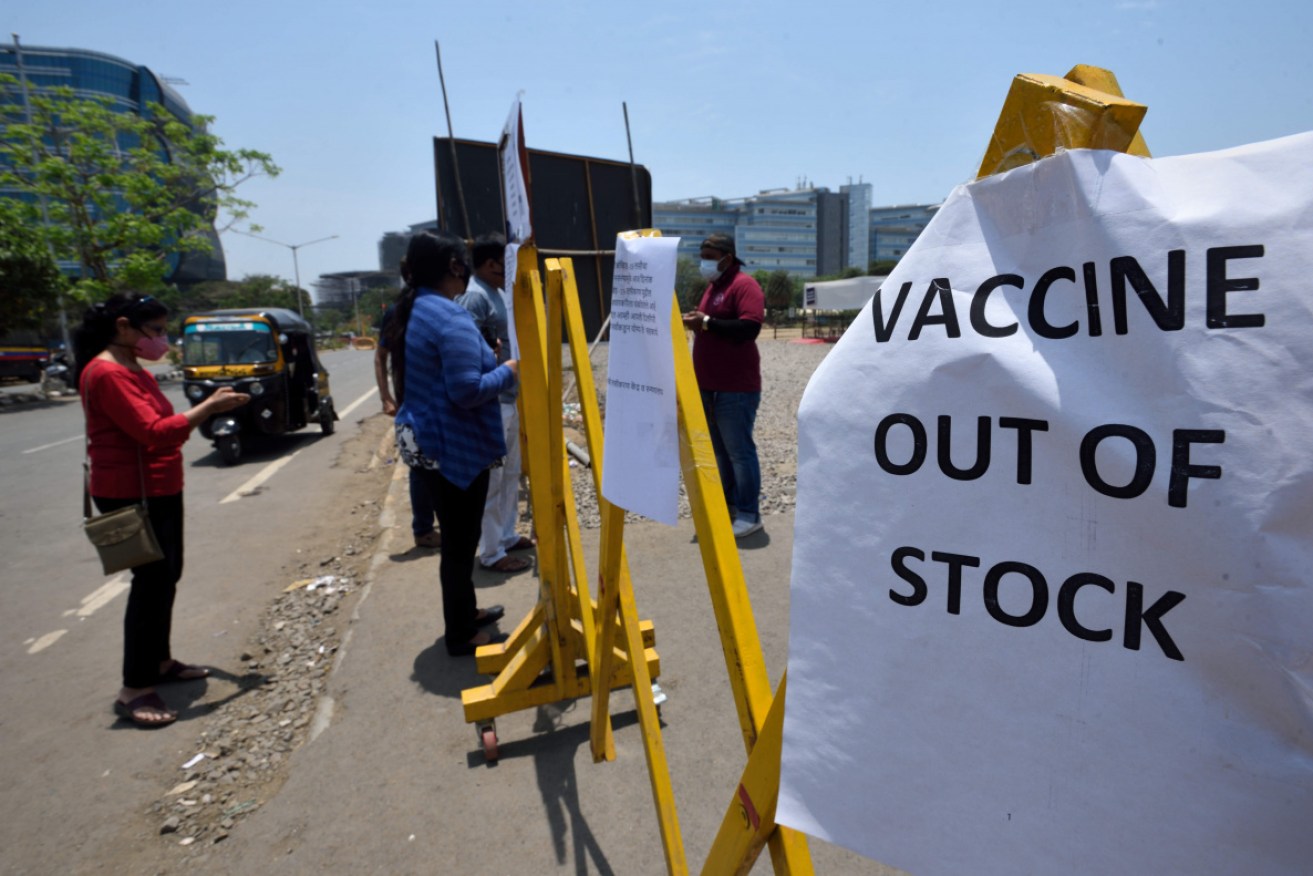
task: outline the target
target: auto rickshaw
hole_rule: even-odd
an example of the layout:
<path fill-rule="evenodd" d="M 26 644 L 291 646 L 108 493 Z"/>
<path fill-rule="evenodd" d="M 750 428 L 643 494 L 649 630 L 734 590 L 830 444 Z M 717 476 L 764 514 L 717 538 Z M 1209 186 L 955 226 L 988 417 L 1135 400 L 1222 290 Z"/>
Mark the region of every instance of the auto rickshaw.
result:
<path fill-rule="evenodd" d="M 312 327 L 296 313 L 282 308 L 219 309 L 186 317 L 183 323 L 184 392 L 194 407 L 223 385 L 252 396 L 250 404 L 210 418 L 200 426 L 202 435 L 212 440 L 225 464 L 236 464 L 242 455 L 244 436 L 284 434 L 317 422 L 325 436 L 333 433 L 337 419 L 326 370 L 315 353 Z"/>

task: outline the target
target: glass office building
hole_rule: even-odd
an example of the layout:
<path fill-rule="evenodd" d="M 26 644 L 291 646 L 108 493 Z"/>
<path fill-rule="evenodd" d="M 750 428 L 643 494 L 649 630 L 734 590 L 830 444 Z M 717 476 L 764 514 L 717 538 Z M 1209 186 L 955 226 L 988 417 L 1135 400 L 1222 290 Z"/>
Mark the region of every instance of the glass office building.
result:
<path fill-rule="evenodd" d="M 788 190 L 763 191 L 750 200 L 736 228 L 737 255 L 747 264 L 749 270 L 784 270 L 796 276 L 815 276 L 818 272 L 818 198 L 816 189 Z"/>
<path fill-rule="evenodd" d="M 870 247 L 870 215 L 873 197 L 873 184 L 860 182 L 855 184 L 851 183 L 840 187 L 840 192 L 848 196 L 848 253 L 846 266 L 858 268 L 864 272 L 868 269 L 871 260 Z"/>
<path fill-rule="evenodd" d="M 739 216 L 745 204 L 744 199 L 724 200 L 712 197 L 704 197 L 671 202 L 653 204 L 653 223 L 666 236 L 676 236 L 680 238 L 677 257 L 699 260 L 701 241 L 714 232 L 734 235 Z"/>
<path fill-rule="evenodd" d="M 149 113 L 149 104 L 158 104 L 178 119 L 194 127 L 192 112 L 183 98 L 170 86 L 148 68 L 108 54 L 82 49 L 21 46 L 22 76 L 32 91 L 62 86 L 70 87 L 80 97 L 108 96 L 117 110 L 142 115 Z M 184 285 L 201 281 L 227 279 L 222 247 L 212 225 L 208 235 L 211 243 L 211 251 L 171 256 L 168 281 Z M 0 46 L 0 73 L 20 78 L 19 49 L 13 43 Z M 66 271 L 75 272 L 77 265 L 63 264 Z M 0 189 L 0 196 L 13 193 Z"/>
<path fill-rule="evenodd" d="M 939 207 L 935 204 L 871 207 L 873 184 L 858 183 L 842 186 L 838 193 L 823 187 L 767 190 L 746 198 L 726 199 L 707 197 L 653 204 L 653 222 L 666 236 L 680 236 L 679 257 L 697 260 L 700 242 L 713 231 L 734 235 L 738 253 L 749 271 L 782 269 L 794 276 L 806 278 L 838 274 L 850 266 L 866 273 L 872 260 L 898 260 L 914 242 Z"/>
<path fill-rule="evenodd" d="M 870 210 L 869 229 L 869 253 L 871 261 L 897 261 L 915 241 L 938 209 L 938 203 L 917 205 L 900 205 L 874 208 Z"/>

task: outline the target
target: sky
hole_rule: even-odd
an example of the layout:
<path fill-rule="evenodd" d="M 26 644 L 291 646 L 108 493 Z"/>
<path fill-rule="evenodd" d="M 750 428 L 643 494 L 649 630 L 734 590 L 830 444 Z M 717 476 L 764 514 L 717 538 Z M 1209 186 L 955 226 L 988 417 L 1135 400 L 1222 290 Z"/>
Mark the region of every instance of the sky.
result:
<path fill-rule="evenodd" d="M 378 238 L 436 216 L 431 138 L 448 134 L 433 45 L 439 40 L 454 133 L 458 138 L 495 141 L 519 92 L 528 147 L 626 161 L 628 157 L 622 102 L 628 105 L 635 159 L 652 173 L 654 198 L 743 197 L 768 188 L 871 182 L 874 205 L 936 203 L 974 176 L 1012 79 L 1018 72 L 1062 75 L 1078 62 L 1112 69 L 1128 97 L 1149 106 L 1141 131 L 1155 157 L 1233 147 L 1313 129 L 1313 4 L 1303 0 L 1120 0 L 1034 4 L 980 0 L 850 0 L 603 3 L 590 0 L 503 0 L 485 3 L 403 0 L 280 0 L 186 3 L 139 0 L 9 0 L 1 18 L 26 46 L 76 47 L 106 52 L 188 83 L 176 86 L 195 112 L 215 116 L 214 131 L 230 147 L 267 151 L 283 169 L 281 176 L 245 183 L 238 194 L 259 204 L 251 217 L 276 242 L 298 244 L 337 235 L 299 250 L 301 285 L 309 287 L 320 273 L 378 268 Z M 260 272 L 293 279 L 291 249 L 229 232 L 222 235 L 230 280 Z"/>

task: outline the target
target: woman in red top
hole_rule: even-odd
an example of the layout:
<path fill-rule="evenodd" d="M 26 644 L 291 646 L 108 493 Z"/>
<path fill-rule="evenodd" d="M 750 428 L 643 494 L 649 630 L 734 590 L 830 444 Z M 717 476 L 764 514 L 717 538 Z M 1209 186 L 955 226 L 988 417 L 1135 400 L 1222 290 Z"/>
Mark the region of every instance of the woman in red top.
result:
<path fill-rule="evenodd" d="M 87 311 L 75 342 L 80 373 L 79 384 L 86 417 L 91 494 L 97 508 L 103 513 L 145 500 L 151 523 L 165 558 L 134 568 L 124 625 L 123 686 L 114 704 L 115 713 L 141 726 L 154 727 L 171 723 L 178 717 L 155 692 L 155 684 L 204 678 L 209 670 L 174 660 L 170 648 L 171 613 L 177 584 L 183 569 L 182 446 L 194 427 L 212 415 L 241 406 L 250 397 L 222 387 L 201 404 L 177 415 L 152 374 L 143 369 L 138 359 L 157 360 L 167 354 L 167 309 L 152 297 L 136 294 L 119 294 Z"/>

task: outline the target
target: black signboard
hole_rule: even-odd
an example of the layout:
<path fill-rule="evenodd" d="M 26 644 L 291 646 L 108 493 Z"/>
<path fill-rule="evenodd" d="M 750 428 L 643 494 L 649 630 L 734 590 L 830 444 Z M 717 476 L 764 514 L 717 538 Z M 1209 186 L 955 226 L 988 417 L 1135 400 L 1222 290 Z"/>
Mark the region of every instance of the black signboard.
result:
<path fill-rule="evenodd" d="M 614 251 L 616 233 L 651 226 L 651 176 L 645 167 L 610 160 L 528 149 L 528 169 L 534 238 L 542 257 L 551 257 L 555 252 L 568 251 L 574 265 L 585 329 L 590 339 L 596 336 L 609 312 L 614 255 L 595 255 L 599 251 Z M 506 231 L 502 205 L 500 167 L 495 143 L 456 139 L 454 163 L 451 139 L 434 138 L 434 150 L 438 228 L 468 239 L 492 231 Z M 456 167 L 460 175 L 460 193 L 457 188 Z"/>

